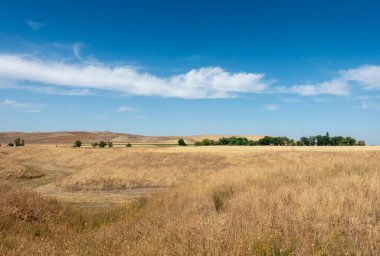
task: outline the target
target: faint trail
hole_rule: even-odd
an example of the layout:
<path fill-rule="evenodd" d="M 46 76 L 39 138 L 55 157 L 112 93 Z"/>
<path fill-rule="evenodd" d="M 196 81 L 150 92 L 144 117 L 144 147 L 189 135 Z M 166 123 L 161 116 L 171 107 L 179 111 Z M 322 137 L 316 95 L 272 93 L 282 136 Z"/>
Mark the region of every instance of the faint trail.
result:
<path fill-rule="evenodd" d="M 29 168 L 35 169 L 44 174 L 43 177 L 23 181 L 24 184 L 32 188 L 44 196 L 52 198 L 63 202 L 75 204 L 76 206 L 89 208 L 96 207 L 110 207 L 119 204 L 129 203 L 143 196 L 165 190 L 167 188 L 161 188 L 157 187 L 153 188 L 138 188 L 134 189 L 112 190 L 88 191 L 68 191 L 55 184 L 65 177 L 77 171 L 74 168 L 48 163 L 33 161 L 27 161 L 22 163 L 25 166 Z"/>

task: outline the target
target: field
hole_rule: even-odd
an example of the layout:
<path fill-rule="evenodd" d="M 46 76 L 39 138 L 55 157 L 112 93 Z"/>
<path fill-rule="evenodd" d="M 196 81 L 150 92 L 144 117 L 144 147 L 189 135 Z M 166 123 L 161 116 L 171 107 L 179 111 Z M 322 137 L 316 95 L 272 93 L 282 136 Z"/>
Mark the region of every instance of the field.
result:
<path fill-rule="evenodd" d="M 124 148 L 75 148 L 44 144 L 14 148 L 0 147 L 0 255 L 380 255 L 380 147 L 222 147 L 157 147 L 153 146 Z"/>

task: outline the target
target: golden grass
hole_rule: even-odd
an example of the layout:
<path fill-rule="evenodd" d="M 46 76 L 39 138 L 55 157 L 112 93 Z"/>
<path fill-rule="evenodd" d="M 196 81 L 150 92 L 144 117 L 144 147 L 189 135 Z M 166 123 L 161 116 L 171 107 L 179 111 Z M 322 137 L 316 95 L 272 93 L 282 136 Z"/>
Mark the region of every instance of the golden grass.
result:
<path fill-rule="evenodd" d="M 0 224 L 0 254 L 39 255 L 204 255 L 380 255 L 380 147 L 372 147 L 195 147 L 108 149 L 83 149 L 27 147 L 23 150 L 13 149 L 1 149 L 0 159 L 29 166 L 33 162 L 35 166 L 51 167 L 52 172 L 66 171 L 50 181 L 63 190 L 68 190 L 72 193 L 141 187 L 168 187 L 162 191 L 119 208 L 97 209 L 94 213 L 53 202 L 12 183 L 0 184 L 1 199 Z M 37 212 L 38 218 L 22 216 L 33 216 Z"/>

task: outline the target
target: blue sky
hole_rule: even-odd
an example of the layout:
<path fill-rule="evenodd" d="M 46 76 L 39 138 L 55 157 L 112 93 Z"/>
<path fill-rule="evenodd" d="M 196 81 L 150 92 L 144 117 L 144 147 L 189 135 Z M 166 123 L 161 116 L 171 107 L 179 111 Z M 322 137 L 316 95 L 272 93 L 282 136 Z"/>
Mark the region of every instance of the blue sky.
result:
<path fill-rule="evenodd" d="M 371 144 L 380 144 L 380 3 L 376 1 L 357 0 L 335 1 L 316 0 L 218 1 L 37 1 L 1 0 L 0 6 L 0 131 L 26 131 L 105 130 L 150 135 L 239 134 L 284 135 L 296 138 L 330 131 L 330 135 L 354 136 Z"/>

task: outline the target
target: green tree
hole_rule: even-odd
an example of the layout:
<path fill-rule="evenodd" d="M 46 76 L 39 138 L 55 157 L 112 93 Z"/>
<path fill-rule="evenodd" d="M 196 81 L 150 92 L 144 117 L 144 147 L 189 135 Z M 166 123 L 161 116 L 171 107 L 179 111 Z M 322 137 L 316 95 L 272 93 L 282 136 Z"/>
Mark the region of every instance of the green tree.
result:
<path fill-rule="evenodd" d="M 132 146 L 129 142 L 128 144 L 127 142 L 126 147 L 132 147 Z"/>
<path fill-rule="evenodd" d="M 331 138 L 331 145 L 336 146 L 341 146 L 345 144 L 345 138 L 341 136 L 335 136 Z"/>
<path fill-rule="evenodd" d="M 181 146 L 187 146 L 187 145 L 184 140 L 185 139 L 181 138 L 178 140 L 178 145 Z"/>
<path fill-rule="evenodd" d="M 259 139 L 259 145 L 274 145 L 274 141 L 273 137 L 268 136 L 264 136 L 266 137 Z"/>
<path fill-rule="evenodd" d="M 80 140 L 76 140 L 74 143 L 73 147 L 79 147 L 77 148 L 81 147 L 82 143 Z"/>
<path fill-rule="evenodd" d="M 301 144 L 306 146 L 310 146 L 311 142 L 310 144 L 310 139 L 306 137 L 301 137 L 300 140 Z"/>
<path fill-rule="evenodd" d="M 351 146 L 356 145 L 356 140 L 354 138 L 350 137 L 346 137 L 345 140 L 345 145 L 350 145 Z"/>
<path fill-rule="evenodd" d="M 108 147 L 111 147 L 109 148 L 113 147 L 113 143 L 109 141 L 107 143 Z"/>
<path fill-rule="evenodd" d="M 107 143 L 103 141 L 100 141 L 98 145 L 99 147 L 103 148 L 108 145 L 107 144 Z"/>

